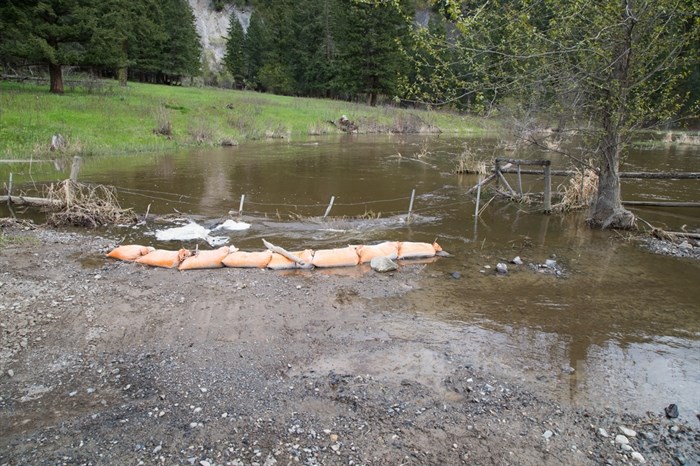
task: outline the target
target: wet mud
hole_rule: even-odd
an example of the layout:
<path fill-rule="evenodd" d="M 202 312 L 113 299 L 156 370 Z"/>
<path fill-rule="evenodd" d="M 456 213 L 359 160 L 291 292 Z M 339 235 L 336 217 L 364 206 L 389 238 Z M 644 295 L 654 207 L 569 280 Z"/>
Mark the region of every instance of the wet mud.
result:
<path fill-rule="evenodd" d="M 486 331 L 492 347 L 512 341 L 489 330 L 485 319 L 480 326 L 449 316 L 454 297 L 438 298 L 432 291 L 460 261 L 405 265 L 393 274 L 380 275 L 361 268 L 282 272 L 234 269 L 176 272 L 105 259 L 103 254 L 115 245 L 116 239 L 47 230 L 5 227 L 2 232 L 13 239 L 0 250 L 0 312 L 2 316 L 2 341 L 0 349 L 0 464 L 193 464 L 197 465 L 352 464 L 627 464 L 643 458 L 648 464 L 693 464 L 699 462 L 700 435 L 683 405 L 680 419 L 667 419 L 662 405 L 647 414 L 585 398 L 570 404 L 544 386 L 566 383 L 579 374 L 523 367 L 522 347 L 490 352 L 483 338 Z M 501 280 L 463 266 L 463 279 Z M 523 282 L 542 278 L 536 271 L 521 271 Z M 484 312 L 485 302 L 474 300 L 474 313 Z"/>

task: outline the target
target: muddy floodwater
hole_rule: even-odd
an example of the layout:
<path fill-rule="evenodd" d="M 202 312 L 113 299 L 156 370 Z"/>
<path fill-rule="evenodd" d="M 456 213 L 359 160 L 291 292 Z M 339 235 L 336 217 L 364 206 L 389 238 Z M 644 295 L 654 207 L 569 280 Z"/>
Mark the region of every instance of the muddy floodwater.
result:
<path fill-rule="evenodd" d="M 679 406 L 682 418 L 697 424 L 700 399 L 700 262 L 655 255 L 624 233 L 594 231 L 585 226 L 585 213 L 543 215 L 540 203 L 507 203 L 484 192 L 481 206 L 490 201 L 477 222 L 474 217 L 474 197 L 464 193 L 479 180 L 477 175 L 453 175 L 457 157 L 465 148 L 487 161 L 500 154 L 495 137 L 456 139 L 442 137 L 354 136 L 340 138 L 256 143 L 232 148 L 84 159 L 80 181 L 115 185 L 122 205 L 160 216 L 179 213 L 211 228 L 237 210 L 244 194 L 242 219 L 252 225 L 249 230 L 226 233 L 230 243 L 243 250 L 262 250 L 261 237 L 290 249 L 337 247 L 386 240 L 432 241 L 436 239 L 453 256 L 424 265 L 419 287 L 398 298 L 386 298 L 386 308 L 435 317 L 466 329 L 478 343 L 471 351 L 484 368 L 495 364 L 565 404 L 608 406 L 638 414 L 661 411 L 672 402 Z M 640 143 L 631 149 L 622 169 L 629 171 L 698 171 L 700 147 Z M 624 180 L 624 200 L 700 201 L 700 181 L 682 181 Z M 699 208 L 638 208 L 633 211 L 646 221 L 669 230 L 700 230 Z M 168 224 L 149 222 L 140 228 L 118 228 L 97 232 L 125 243 L 139 242 L 169 248 L 194 247 L 196 242 L 158 243 L 153 232 Z M 35 163 L 30 175 L 26 166 L 12 168 L 23 189 L 67 177 L 68 166 Z M 566 168 L 566 161 L 553 153 L 524 151 L 519 157 L 552 159 L 554 168 Z M 542 191 L 541 177 L 527 176 L 522 179 L 524 191 Z M 329 271 L 306 271 L 297 273 L 369 273 L 364 268 Z M 498 262 L 508 263 L 509 273 L 501 277 L 494 272 Z M 555 260 L 558 274 L 539 267 L 548 259 Z M 412 217 L 406 220 L 412 190 L 416 189 Z M 525 264 L 517 266 L 508 262 L 518 255 Z M 334 200 L 328 219 L 323 218 L 332 196 Z M 511 185 L 517 188 L 518 178 L 509 174 Z M 8 168 L 1 167 L 0 176 L 6 180 Z M 567 180 L 555 177 L 555 186 Z"/>

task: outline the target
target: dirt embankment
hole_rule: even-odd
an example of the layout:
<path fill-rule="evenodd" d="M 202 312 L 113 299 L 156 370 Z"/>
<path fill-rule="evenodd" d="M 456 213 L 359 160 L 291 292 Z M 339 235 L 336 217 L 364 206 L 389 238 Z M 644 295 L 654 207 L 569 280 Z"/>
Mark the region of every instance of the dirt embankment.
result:
<path fill-rule="evenodd" d="M 0 308 L 2 337 L 0 351 L 0 464 L 191 464 L 195 465 L 354 464 L 623 464 L 644 461 L 651 464 L 698 464 L 700 434 L 657 413 L 643 419 L 591 406 L 580 410 L 556 404 L 489 365 L 477 365 L 470 356 L 469 335 L 456 325 L 403 311 L 421 284 L 422 267 L 405 267 L 391 276 L 353 271 L 280 273 L 267 271 L 231 269 L 183 273 L 106 260 L 102 254 L 114 244 L 112 240 L 46 230 L 24 230 L 17 226 L 4 229 L 7 241 L 0 251 Z M 621 425 L 637 431 L 622 438 Z"/>

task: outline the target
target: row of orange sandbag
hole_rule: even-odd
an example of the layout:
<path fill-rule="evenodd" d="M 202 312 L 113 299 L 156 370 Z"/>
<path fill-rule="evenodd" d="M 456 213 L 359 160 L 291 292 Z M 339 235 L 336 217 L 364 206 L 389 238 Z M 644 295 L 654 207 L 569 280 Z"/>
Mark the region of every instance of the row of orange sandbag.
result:
<path fill-rule="evenodd" d="M 402 242 L 385 242 L 375 245 L 348 246 L 344 248 L 290 252 L 265 242 L 269 250 L 258 252 L 243 252 L 234 247 L 224 246 L 215 250 L 190 252 L 187 248 L 176 251 L 162 250 L 136 245 L 125 245 L 116 248 L 106 255 L 112 258 L 155 266 L 183 270 L 229 267 L 248 268 L 267 268 L 277 270 L 298 268 L 354 266 L 369 262 L 375 257 L 387 257 L 391 259 L 413 259 L 431 257 L 442 252 L 442 248 L 436 243 Z"/>

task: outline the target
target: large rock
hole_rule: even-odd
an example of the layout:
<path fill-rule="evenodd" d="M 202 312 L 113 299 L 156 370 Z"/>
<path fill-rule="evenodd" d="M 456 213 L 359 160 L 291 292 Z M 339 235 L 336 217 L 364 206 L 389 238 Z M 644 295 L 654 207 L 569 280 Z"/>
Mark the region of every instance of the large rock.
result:
<path fill-rule="evenodd" d="M 370 264 L 371 268 L 376 271 L 382 273 L 397 270 L 398 268 L 397 264 L 387 257 L 379 256 L 380 257 L 375 257 L 371 259 Z"/>
<path fill-rule="evenodd" d="M 209 68 L 216 71 L 220 70 L 222 65 L 226 49 L 226 41 L 228 37 L 229 22 L 232 14 L 234 12 L 245 32 L 248 27 L 252 10 L 249 8 L 238 8 L 228 3 L 222 10 L 218 12 L 212 9 L 210 0 L 188 0 L 193 11 L 197 31 L 200 35 L 203 48 L 203 58 L 207 63 Z"/>

